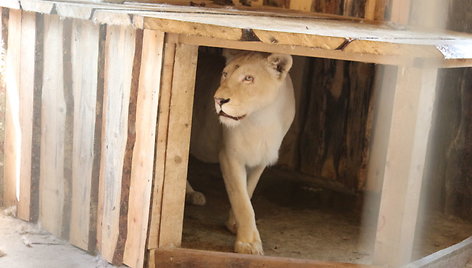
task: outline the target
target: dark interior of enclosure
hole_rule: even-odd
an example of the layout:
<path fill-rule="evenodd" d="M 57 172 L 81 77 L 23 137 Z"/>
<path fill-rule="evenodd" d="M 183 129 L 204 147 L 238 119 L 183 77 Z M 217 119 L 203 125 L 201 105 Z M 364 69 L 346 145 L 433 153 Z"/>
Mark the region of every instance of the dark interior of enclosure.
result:
<path fill-rule="evenodd" d="M 282 145 L 278 164 L 265 170 L 257 187 L 252 200 L 256 215 L 256 219 L 263 243 L 265 255 L 315 259 L 319 260 L 358 263 L 370 263 L 372 254 L 373 237 L 363 238 L 362 234 L 376 229 L 375 223 L 362 225 L 363 196 L 366 191 L 373 191 L 366 186 L 366 171 L 371 135 L 375 69 L 373 64 L 300 57 L 295 57 L 291 74 L 296 94 L 297 106 L 296 117 Z M 194 189 L 205 194 L 208 203 L 204 206 L 186 205 L 182 246 L 188 248 L 232 252 L 235 238 L 224 226 L 230 206 L 218 164 L 204 163 L 191 156 L 189 163 L 188 178 Z M 472 227 L 469 223 L 444 216 L 437 212 L 429 214 L 425 221 L 429 227 L 422 231 L 425 238 L 417 242 L 414 256 L 424 256 L 458 242 L 470 235 Z M 199 61 L 206 57 L 221 56 L 221 49 L 211 48 L 200 48 Z M 197 80 L 204 79 L 207 75 L 197 76 Z M 374 200 L 378 202 L 378 191 Z"/>

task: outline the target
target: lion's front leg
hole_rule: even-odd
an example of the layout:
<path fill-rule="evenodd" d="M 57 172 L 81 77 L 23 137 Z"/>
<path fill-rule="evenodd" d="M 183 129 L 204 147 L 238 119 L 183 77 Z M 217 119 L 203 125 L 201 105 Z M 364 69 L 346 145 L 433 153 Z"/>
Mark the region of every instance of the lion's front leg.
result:
<path fill-rule="evenodd" d="M 234 159 L 227 156 L 225 152 L 220 152 L 220 164 L 226 188 L 237 225 L 237 238 L 235 244 L 235 252 L 242 253 L 263 255 L 262 243 L 260 237 L 256 224 L 254 211 L 252 206 L 247 188 L 247 176 L 245 166 Z"/>
<path fill-rule="evenodd" d="M 265 165 L 259 165 L 248 170 L 247 181 L 247 189 L 250 200 L 251 199 L 253 195 L 254 191 L 263 172 L 265 168 Z M 235 234 L 237 233 L 237 226 L 234 214 L 230 208 L 228 219 L 226 223 L 226 226 L 228 230 Z"/>

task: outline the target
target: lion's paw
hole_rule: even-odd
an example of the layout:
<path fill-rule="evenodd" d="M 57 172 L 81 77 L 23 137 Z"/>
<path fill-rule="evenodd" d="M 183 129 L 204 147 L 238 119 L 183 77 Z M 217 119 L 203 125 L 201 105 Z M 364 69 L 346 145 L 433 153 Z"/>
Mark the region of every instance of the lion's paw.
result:
<path fill-rule="evenodd" d="M 202 206 L 206 204 L 206 199 L 203 193 L 195 191 L 191 193 L 188 193 L 186 197 L 188 203 L 195 205 L 197 205 Z"/>
<path fill-rule="evenodd" d="M 235 252 L 238 253 L 247 254 L 260 255 L 264 255 L 264 254 L 261 241 L 248 242 L 236 241 L 235 246 Z"/>

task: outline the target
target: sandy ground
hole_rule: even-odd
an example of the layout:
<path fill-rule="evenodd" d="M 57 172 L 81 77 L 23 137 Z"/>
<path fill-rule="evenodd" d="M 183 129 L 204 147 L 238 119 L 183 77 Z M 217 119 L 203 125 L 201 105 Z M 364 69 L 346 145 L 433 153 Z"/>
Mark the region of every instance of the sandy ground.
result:
<path fill-rule="evenodd" d="M 355 210 L 356 204 L 355 198 L 334 193 L 321 188 L 303 186 L 300 183 L 277 177 L 272 171 L 264 174 L 256 190 L 253 200 L 257 221 L 264 247 L 265 255 L 314 259 L 318 260 L 367 264 L 371 262 L 372 250 L 372 242 L 362 239 L 361 218 L 360 212 Z M 224 226 L 229 206 L 223 182 L 216 165 L 211 165 L 199 163 L 193 160 L 189 168 L 189 178 L 194 188 L 204 193 L 207 198 L 207 204 L 203 207 L 187 205 L 185 212 L 183 240 L 183 247 L 190 248 L 232 252 L 235 237 Z M 430 213 L 425 220 L 425 227 L 420 230 L 423 238 L 418 241 L 414 251 L 415 259 L 425 256 L 459 242 L 472 235 L 472 224 L 456 218 L 447 217 L 439 213 Z"/>
<path fill-rule="evenodd" d="M 12 213 L 3 209 L 0 213 L 0 267 L 11 268 L 111 268 L 115 267 L 98 257 L 90 255 L 84 251 L 74 247 L 66 242 L 58 239 L 46 232 L 40 230 L 37 225 L 30 224 L 7 215 Z"/>

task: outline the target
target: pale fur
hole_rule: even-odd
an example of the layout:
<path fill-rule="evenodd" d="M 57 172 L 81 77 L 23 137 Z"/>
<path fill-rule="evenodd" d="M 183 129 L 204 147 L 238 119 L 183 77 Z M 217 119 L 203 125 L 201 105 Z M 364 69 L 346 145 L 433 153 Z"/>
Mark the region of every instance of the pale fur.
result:
<path fill-rule="evenodd" d="M 263 254 L 262 244 L 256 224 L 254 212 L 250 199 L 265 167 L 275 163 L 278 158 L 278 153 L 281 143 L 293 120 L 295 112 L 295 102 L 292 82 L 288 73 L 292 63 L 292 57 L 288 55 L 257 53 L 238 53 L 228 60 L 221 79 L 220 84 L 214 95 L 214 99 L 231 99 L 221 106 L 211 98 L 211 88 L 208 93 L 199 92 L 195 104 L 204 106 L 195 110 L 192 134 L 192 153 L 198 158 L 212 162 L 219 161 L 232 209 L 229 214 L 229 218 L 226 224 L 229 230 L 236 233 L 235 251 L 239 253 Z M 245 116 L 240 121 L 219 115 L 220 125 L 217 121 L 217 115 L 221 110 L 233 117 Z M 191 190 L 187 189 L 189 196 L 201 194 L 195 191 L 188 185 Z M 214 108 L 212 113 L 210 107 L 213 101 Z M 210 88 L 213 82 L 209 82 Z"/>

